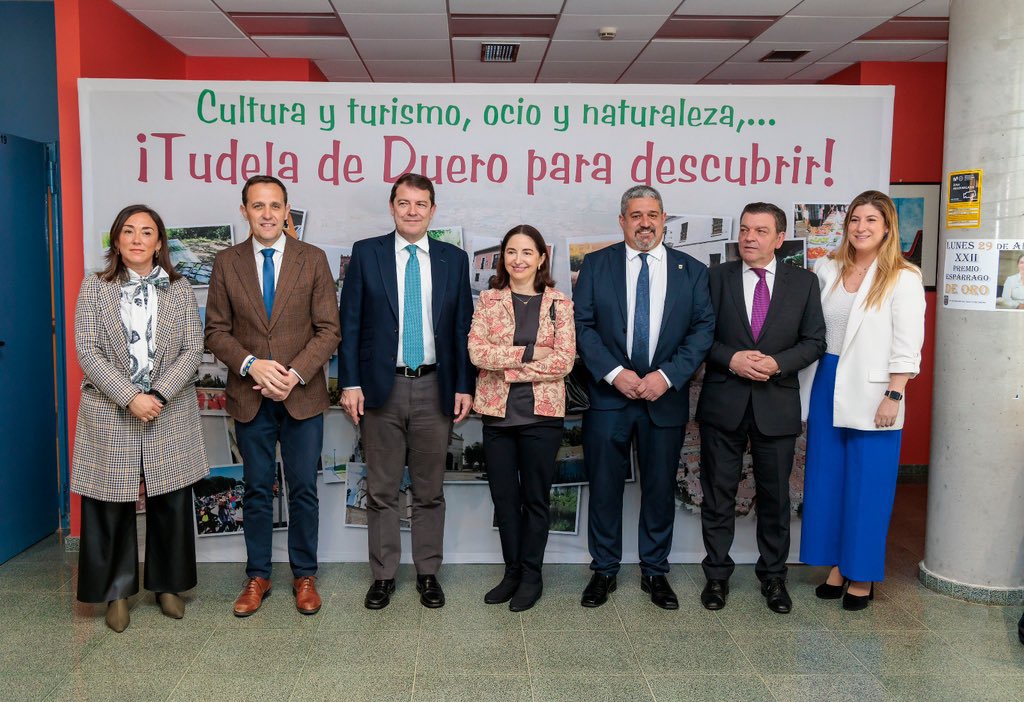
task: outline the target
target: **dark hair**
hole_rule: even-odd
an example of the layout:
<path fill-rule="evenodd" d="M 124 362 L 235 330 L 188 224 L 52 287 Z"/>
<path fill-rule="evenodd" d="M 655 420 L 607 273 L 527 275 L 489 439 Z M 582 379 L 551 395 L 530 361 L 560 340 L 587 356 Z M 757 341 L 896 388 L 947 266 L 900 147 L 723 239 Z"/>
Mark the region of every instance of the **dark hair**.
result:
<path fill-rule="evenodd" d="M 281 188 L 285 204 L 288 204 L 288 199 L 287 190 L 282 181 L 275 177 L 267 175 L 257 175 L 249 178 L 244 185 L 242 191 L 242 204 L 247 206 L 248 202 L 247 196 L 249 188 L 254 185 L 261 184 L 271 184 L 276 185 Z"/>
<path fill-rule="evenodd" d="M 625 216 L 629 201 L 633 199 L 639 199 L 650 198 L 656 200 L 659 207 L 659 211 L 664 212 L 663 200 L 659 192 L 651 186 L 637 185 L 631 187 L 624 192 L 620 200 L 620 215 Z"/>
<path fill-rule="evenodd" d="M 754 202 L 746 205 L 742 211 L 741 217 L 746 214 L 770 214 L 775 218 L 776 232 L 778 233 L 786 231 L 787 223 L 787 218 L 785 212 L 780 208 L 772 203 L 760 202 Z"/>
<path fill-rule="evenodd" d="M 127 268 L 122 261 L 118 247 L 121 232 L 129 218 L 136 214 L 143 213 L 148 214 L 153 220 L 156 225 L 158 239 L 160 246 L 154 257 L 156 265 L 160 266 L 168 275 L 172 283 L 182 276 L 175 269 L 171 261 L 165 225 L 159 214 L 147 205 L 137 204 L 125 207 L 117 214 L 109 231 L 109 247 L 105 256 L 107 264 L 105 269 L 96 274 L 106 282 L 125 281 L 129 278 Z"/>
<path fill-rule="evenodd" d="M 534 288 L 537 293 L 543 292 L 546 287 L 554 287 L 555 283 L 550 274 L 550 263 L 547 246 L 540 232 L 533 226 L 526 224 L 520 224 L 509 230 L 504 236 L 501 243 L 496 271 L 495 275 L 491 277 L 489 284 L 492 289 L 502 289 L 509 286 L 509 276 L 504 259 L 504 253 L 509 241 L 513 236 L 521 234 L 530 237 L 537 249 L 538 254 L 543 255 L 545 259 L 539 264 L 534 283 Z"/>
<path fill-rule="evenodd" d="M 389 202 L 394 203 L 396 196 L 397 190 L 400 186 L 405 185 L 420 190 L 425 190 L 429 192 L 431 206 L 435 205 L 435 192 L 433 183 L 426 177 L 420 174 L 410 172 L 402 175 L 395 182 L 391 190 L 390 195 Z"/>

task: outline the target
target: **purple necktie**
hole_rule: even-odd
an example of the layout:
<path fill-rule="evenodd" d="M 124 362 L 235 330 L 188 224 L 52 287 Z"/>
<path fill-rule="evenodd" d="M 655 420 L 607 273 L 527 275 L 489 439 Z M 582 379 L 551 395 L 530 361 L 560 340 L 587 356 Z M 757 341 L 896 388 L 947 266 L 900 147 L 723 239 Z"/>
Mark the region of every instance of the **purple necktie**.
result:
<path fill-rule="evenodd" d="M 759 338 L 769 308 L 770 300 L 770 296 L 766 280 L 766 269 L 762 268 L 750 268 L 758 277 L 758 281 L 755 287 L 751 313 L 751 327 L 755 341 Z"/>

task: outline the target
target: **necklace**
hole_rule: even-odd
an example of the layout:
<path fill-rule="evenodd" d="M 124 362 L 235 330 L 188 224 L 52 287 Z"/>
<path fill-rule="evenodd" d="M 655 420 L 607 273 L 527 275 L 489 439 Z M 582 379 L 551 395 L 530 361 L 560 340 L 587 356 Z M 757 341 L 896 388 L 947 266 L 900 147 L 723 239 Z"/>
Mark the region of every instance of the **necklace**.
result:
<path fill-rule="evenodd" d="M 529 303 L 536 295 L 521 295 L 517 293 L 510 291 L 512 296 L 514 300 L 524 305 L 528 305 Z M 522 299 L 524 297 L 527 299 Z"/>

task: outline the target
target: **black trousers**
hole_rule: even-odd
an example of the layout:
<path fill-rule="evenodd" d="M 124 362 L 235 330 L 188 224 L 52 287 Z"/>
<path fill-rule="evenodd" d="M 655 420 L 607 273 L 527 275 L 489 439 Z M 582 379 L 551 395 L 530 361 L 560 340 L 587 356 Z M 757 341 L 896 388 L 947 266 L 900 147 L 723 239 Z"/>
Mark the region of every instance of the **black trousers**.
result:
<path fill-rule="evenodd" d="M 81 500 L 81 532 L 77 599 L 82 602 L 97 603 L 126 598 L 137 593 L 139 589 L 138 553 L 135 502 L 107 502 L 83 496 Z M 146 539 L 144 585 L 148 591 L 179 593 L 195 587 L 197 580 L 194 513 L 191 486 L 165 494 L 146 497 Z"/>
<path fill-rule="evenodd" d="M 706 578 L 728 580 L 736 565 L 729 555 L 735 532 L 735 502 L 742 471 L 742 460 L 749 440 L 753 463 L 753 472 L 755 484 L 756 539 L 760 555 L 754 570 L 760 580 L 772 577 L 786 578 L 786 561 L 790 548 L 790 508 L 789 481 L 793 464 L 796 436 L 765 436 L 758 429 L 749 405 L 736 431 L 726 431 L 705 422 L 700 425 L 701 443 L 701 467 L 700 480 L 703 493 L 701 512 L 703 539 L 707 554 L 702 564 Z"/>
<path fill-rule="evenodd" d="M 563 436 L 561 423 L 545 423 L 507 427 L 483 426 L 483 444 L 488 477 L 507 575 L 520 578 L 524 582 L 539 583 L 550 523 L 549 503 L 557 453 Z"/>

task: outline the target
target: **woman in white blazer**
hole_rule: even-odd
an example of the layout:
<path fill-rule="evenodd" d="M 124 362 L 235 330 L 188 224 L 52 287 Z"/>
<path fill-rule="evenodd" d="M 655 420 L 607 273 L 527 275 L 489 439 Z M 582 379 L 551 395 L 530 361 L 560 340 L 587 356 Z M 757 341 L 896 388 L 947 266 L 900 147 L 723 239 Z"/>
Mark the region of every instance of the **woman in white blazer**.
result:
<path fill-rule="evenodd" d="M 863 610 L 873 598 L 873 583 L 884 578 L 885 543 L 894 499 L 905 410 L 904 396 L 907 382 L 919 372 L 924 332 L 925 299 L 920 271 L 902 257 L 897 218 L 893 200 L 879 191 L 867 191 L 856 197 L 847 209 L 843 237 L 838 248 L 814 268 L 820 282 L 828 348 L 815 373 L 810 402 L 801 553 L 804 563 L 833 566 L 827 580 L 815 590 L 819 599 L 843 599 L 844 610 Z"/>

